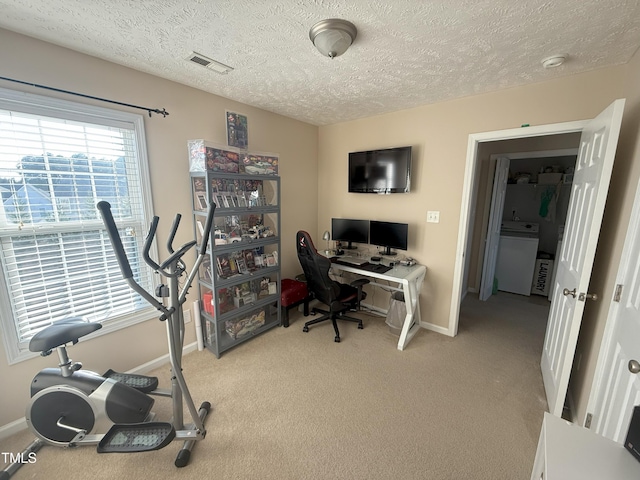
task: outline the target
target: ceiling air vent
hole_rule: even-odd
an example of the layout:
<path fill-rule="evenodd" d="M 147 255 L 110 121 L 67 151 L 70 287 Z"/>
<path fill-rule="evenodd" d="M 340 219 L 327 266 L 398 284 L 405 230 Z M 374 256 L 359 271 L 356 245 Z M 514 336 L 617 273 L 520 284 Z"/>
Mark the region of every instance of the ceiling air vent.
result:
<path fill-rule="evenodd" d="M 226 74 L 233 70 L 233 68 L 209 58 L 196 52 L 192 52 L 187 58 L 187 60 L 212 70 L 218 73 L 222 74 Z"/>

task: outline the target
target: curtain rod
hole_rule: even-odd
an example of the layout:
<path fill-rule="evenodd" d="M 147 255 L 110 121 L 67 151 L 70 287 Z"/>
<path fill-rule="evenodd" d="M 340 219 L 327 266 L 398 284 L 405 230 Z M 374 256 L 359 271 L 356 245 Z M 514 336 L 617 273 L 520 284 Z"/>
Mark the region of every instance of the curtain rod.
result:
<path fill-rule="evenodd" d="M 5 77 L 0 77 L 0 80 L 4 80 L 35 87 L 54 91 L 67 94 L 79 96 L 85 98 L 96 100 L 119 105 L 148 111 L 149 117 L 154 113 L 159 114 L 165 117 L 170 114 L 163 108 L 162 110 L 139 106 L 102 98 L 65 90 L 47 86 L 46 86 Z"/>

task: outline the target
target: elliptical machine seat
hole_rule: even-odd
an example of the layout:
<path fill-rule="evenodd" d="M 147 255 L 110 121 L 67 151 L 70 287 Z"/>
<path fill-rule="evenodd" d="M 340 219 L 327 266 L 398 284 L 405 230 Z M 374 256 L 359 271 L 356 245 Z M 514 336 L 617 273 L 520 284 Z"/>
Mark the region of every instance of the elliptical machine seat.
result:
<path fill-rule="evenodd" d="M 29 344 L 29 350 L 33 352 L 38 352 L 47 353 L 53 349 L 70 342 L 77 343 L 80 338 L 96 331 L 103 327 L 100 323 L 87 322 L 81 317 L 72 317 L 56 322 L 42 330 L 33 336 Z"/>

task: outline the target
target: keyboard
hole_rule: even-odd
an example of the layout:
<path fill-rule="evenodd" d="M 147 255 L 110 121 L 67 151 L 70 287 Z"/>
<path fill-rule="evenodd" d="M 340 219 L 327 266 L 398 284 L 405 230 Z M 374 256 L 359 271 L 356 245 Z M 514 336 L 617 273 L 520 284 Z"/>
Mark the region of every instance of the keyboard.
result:
<path fill-rule="evenodd" d="M 352 256 L 339 256 L 337 257 L 336 258 L 336 262 L 345 265 L 349 265 L 360 266 L 368 262 L 365 258 Z"/>
<path fill-rule="evenodd" d="M 379 264 L 365 263 L 367 264 L 359 265 L 358 268 L 360 269 L 371 272 L 376 273 L 381 273 L 379 274 L 385 273 L 393 268 L 385 265 Z"/>

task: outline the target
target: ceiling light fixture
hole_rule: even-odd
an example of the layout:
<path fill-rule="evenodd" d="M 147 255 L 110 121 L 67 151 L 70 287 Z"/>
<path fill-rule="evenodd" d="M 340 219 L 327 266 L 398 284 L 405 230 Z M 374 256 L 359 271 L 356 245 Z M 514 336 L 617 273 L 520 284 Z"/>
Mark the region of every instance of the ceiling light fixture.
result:
<path fill-rule="evenodd" d="M 546 58 L 542 60 L 542 64 L 545 69 L 554 68 L 559 66 L 563 64 L 567 58 L 567 54 L 560 54 L 558 55 L 554 55 Z"/>
<path fill-rule="evenodd" d="M 357 35 L 357 29 L 352 23 L 345 20 L 337 19 L 327 19 L 317 23 L 310 29 L 309 36 L 312 42 L 322 55 L 332 58 L 342 55 L 354 41 Z"/>
<path fill-rule="evenodd" d="M 233 70 L 233 68 L 209 58 L 196 52 L 192 52 L 186 59 L 192 62 L 207 68 L 221 74 L 226 74 Z"/>

